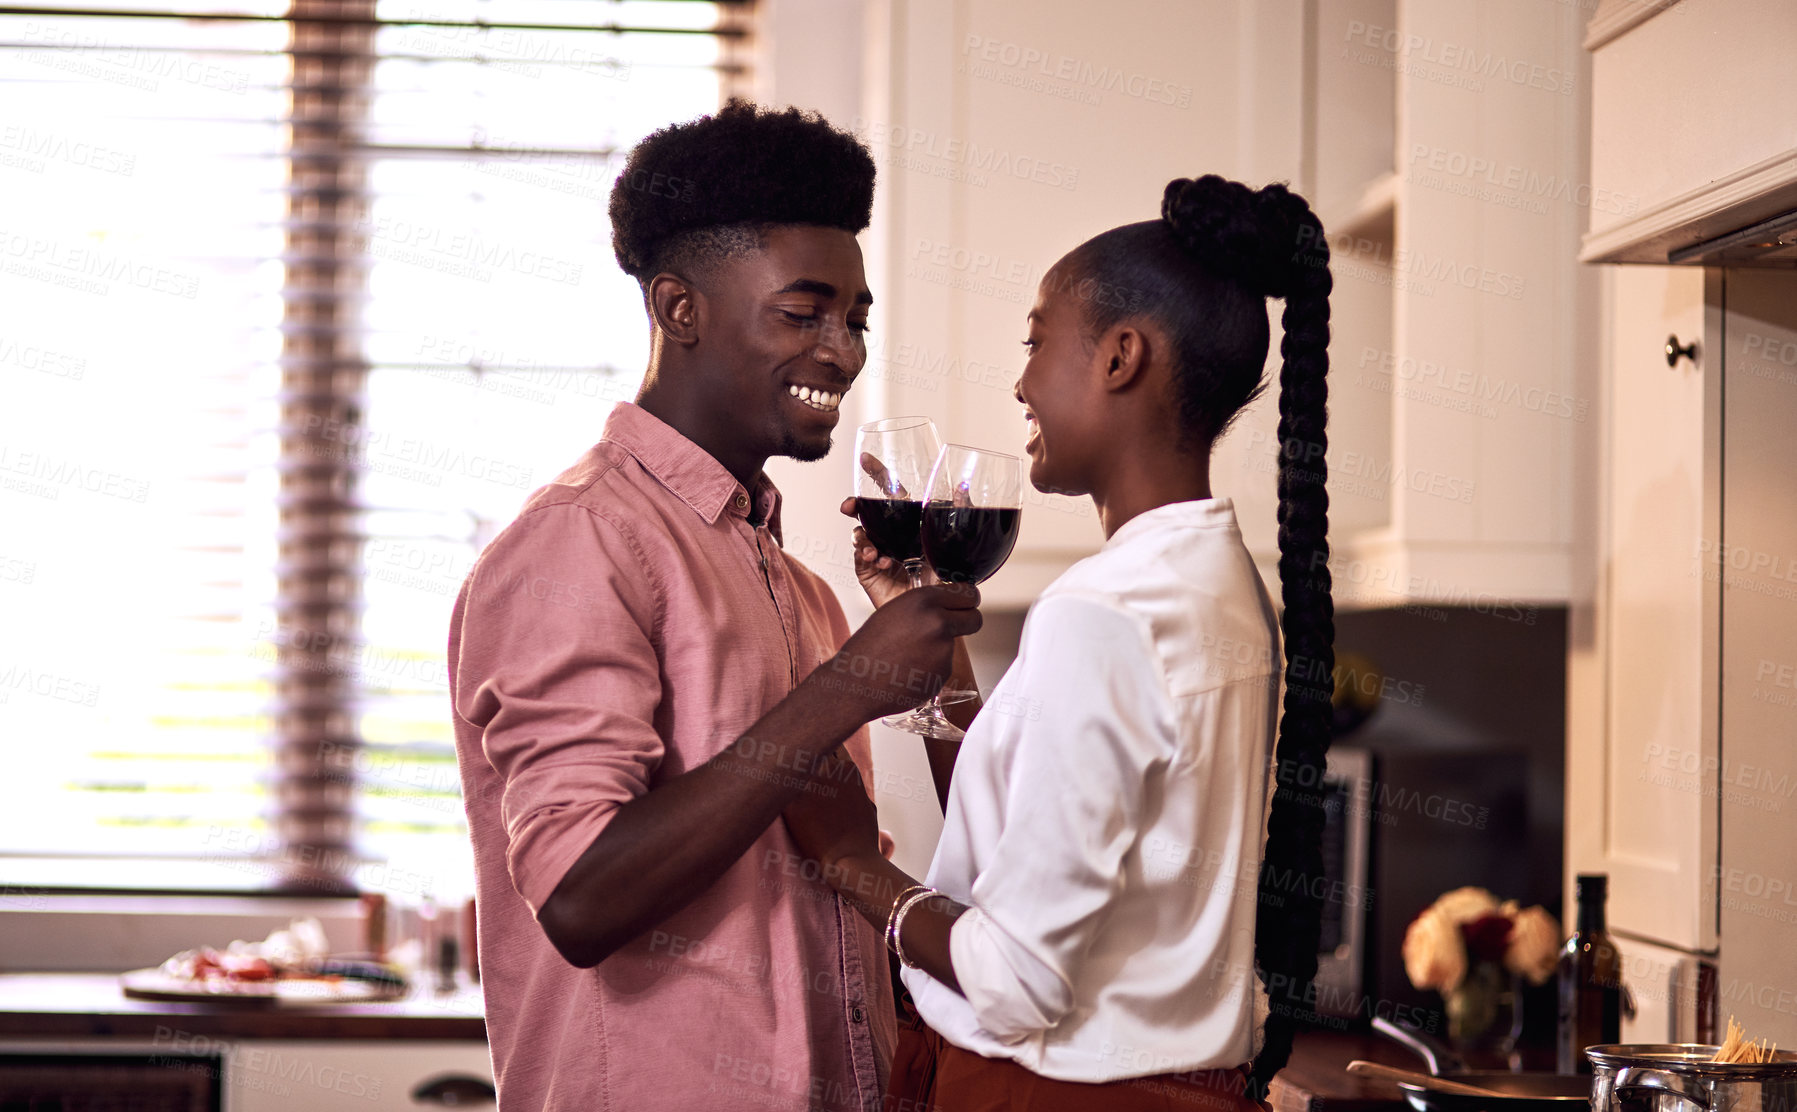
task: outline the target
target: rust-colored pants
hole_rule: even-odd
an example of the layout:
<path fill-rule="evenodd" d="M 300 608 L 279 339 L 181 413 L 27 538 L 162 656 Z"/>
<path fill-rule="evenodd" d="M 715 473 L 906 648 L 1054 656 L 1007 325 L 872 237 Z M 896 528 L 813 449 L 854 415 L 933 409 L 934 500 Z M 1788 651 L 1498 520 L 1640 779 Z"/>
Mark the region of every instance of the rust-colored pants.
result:
<path fill-rule="evenodd" d="M 901 1023 L 888 1094 L 882 1112 L 1265 1112 L 1267 1106 L 1246 1097 L 1247 1067 L 1164 1074 L 1107 1083 L 1076 1083 L 1042 1077 L 1010 1060 L 989 1059 L 951 1045 L 919 1019 Z"/>

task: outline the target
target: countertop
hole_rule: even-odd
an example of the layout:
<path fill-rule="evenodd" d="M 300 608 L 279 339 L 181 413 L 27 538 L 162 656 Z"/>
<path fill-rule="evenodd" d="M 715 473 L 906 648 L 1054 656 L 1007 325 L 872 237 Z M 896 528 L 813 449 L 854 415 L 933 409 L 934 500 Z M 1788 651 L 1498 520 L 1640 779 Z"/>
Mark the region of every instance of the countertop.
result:
<path fill-rule="evenodd" d="M 463 982 L 454 992 L 439 995 L 423 988 L 396 1002 L 322 1006 L 291 1006 L 249 1009 L 211 1004 L 127 999 L 120 990 L 117 975 L 108 973 L 0 973 L 0 1039 L 121 1037 L 155 1039 L 175 1034 L 210 1038 L 483 1040 L 486 1036 L 480 986 Z"/>

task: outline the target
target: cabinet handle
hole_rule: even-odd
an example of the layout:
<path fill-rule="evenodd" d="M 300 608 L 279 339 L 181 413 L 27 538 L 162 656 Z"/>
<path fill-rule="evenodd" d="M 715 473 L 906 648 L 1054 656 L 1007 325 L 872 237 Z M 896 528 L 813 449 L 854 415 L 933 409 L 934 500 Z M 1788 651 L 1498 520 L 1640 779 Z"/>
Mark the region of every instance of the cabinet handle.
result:
<path fill-rule="evenodd" d="M 1689 358 L 1695 367 L 1697 358 L 1697 345 L 1695 341 L 1681 347 L 1675 334 L 1670 334 L 1666 342 L 1665 349 L 1666 360 L 1669 367 L 1675 367 L 1680 357 Z"/>
<path fill-rule="evenodd" d="M 413 1088 L 410 1095 L 413 1103 L 423 1105 L 437 1105 L 449 1107 L 471 1107 L 496 1104 L 496 1091 L 493 1085 L 482 1078 L 465 1074 L 445 1074 L 422 1082 Z"/>

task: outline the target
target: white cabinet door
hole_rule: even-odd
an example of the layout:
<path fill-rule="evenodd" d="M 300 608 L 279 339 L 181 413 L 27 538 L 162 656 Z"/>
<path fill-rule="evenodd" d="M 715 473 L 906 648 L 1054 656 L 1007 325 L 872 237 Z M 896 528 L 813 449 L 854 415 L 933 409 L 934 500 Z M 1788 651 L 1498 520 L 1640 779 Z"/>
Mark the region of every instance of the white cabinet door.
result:
<path fill-rule="evenodd" d="M 1572 467 L 1576 438 L 1589 435 L 1589 401 L 1572 390 L 1594 277 L 1573 262 L 1587 205 L 1569 183 L 1579 180 L 1585 119 L 1580 100 L 1579 19 L 1554 6 L 1478 4 L 1469 0 L 1399 0 L 1394 4 L 1321 5 L 1316 26 L 1317 191 L 1328 220 L 1333 276 L 1330 485 L 1336 602 L 1343 609 L 1421 602 L 1489 609 L 1497 602 L 1558 603 L 1569 597 Z M 1382 113 L 1390 174 L 1367 181 L 1358 203 L 1347 181 L 1377 168 L 1358 138 L 1321 134 L 1329 121 L 1350 114 L 1325 98 L 1360 98 L 1362 114 Z M 1529 60 L 1524 69 L 1491 68 L 1473 58 Z"/>
<path fill-rule="evenodd" d="M 1623 980 L 1635 1009 L 1632 1015 L 1625 1014 L 1621 1026 L 1622 1043 L 1660 1043 L 1699 1042 L 1698 1027 L 1700 963 L 1707 960 L 1680 950 L 1619 936 L 1615 941 L 1623 963 Z"/>
<path fill-rule="evenodd" d="M 493 1083 L 489 1054 L 485 1042 L 407 1040 L 374 1042 L 332 1040 L 296 1041 L 245 1039 L 233 1044 L 227 1054 L 224 1089 L 224 1112 L 326 1112 L 339 1109 L 361 1112 L 413 1112 L 447 1105 L 414 1101 L 412 1094 L 418 1086 L 439 1078 L 457 1076 Z M 493 1107 L 464 1100 L 452 1107 L 470 1108 Z"/>
<path fill-rule="evenodd" d="M 1701 576 L 1711 475 L 1705 452 L 1706 381 L 1720 365 L 1704 347 L 1704 273 L 1699 269 L 1618 268 L 1608 272 L 1607 390 L 1599 552 L 1606 554 L 1595 598 L 1596 683 L 1601 685 L 1601 725 L 1569 747 L 1569 873 L 1595 870 L 1610 874 L 1609 919 L 1614 928 L 1686 950 L 1710 950 L 1716 945 L 1714 873 L 1716 840 L 1714 687 L 1706 701 L 1706 593 L 1716 589 Z M 1669 369 L 1664 350 L 1669 333 L 1699 344 L 1697 366 L 1685 359 Z"/>
<path fill-rule="evenodd" d="M 1797 921 L 1797 650 L 1797 273 L 1767 270 L 1729 270 L 1724 274 L 1725 342 L 1722 544 L 1704 570 L 1722 575 L 1721 718 L 1723 729 L 1719 775 L 1722 857 L 1718 880 L 1721 932 L 1717 1005 L 1723 1019 L 1732 1013 L 1756 1036 L 1797 1045 L 1797 949 L 1790 944 Z"/>

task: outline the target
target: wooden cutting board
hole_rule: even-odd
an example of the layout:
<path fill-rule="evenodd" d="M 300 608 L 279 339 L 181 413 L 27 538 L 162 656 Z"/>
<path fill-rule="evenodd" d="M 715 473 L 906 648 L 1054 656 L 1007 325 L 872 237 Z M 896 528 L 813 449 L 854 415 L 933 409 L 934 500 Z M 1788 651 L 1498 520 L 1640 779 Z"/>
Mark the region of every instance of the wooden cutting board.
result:
<path fill-rule="evenodd" d="M 236 982 L 220 979 L 198 982 L 169 975 L 158 968 L 146 968 L 119 974 L 120 987 L 127 998 L 179 1002 L 194 1002 L 247 1009 L 292 1006 L 333 1005 L 392 1001 L 403 998 L 406 993 L 403 987 L 355 978 L 289 978 L 266 981 Z"/>

